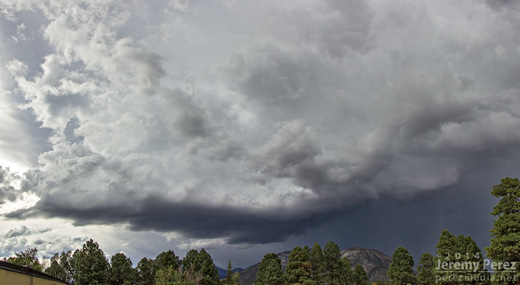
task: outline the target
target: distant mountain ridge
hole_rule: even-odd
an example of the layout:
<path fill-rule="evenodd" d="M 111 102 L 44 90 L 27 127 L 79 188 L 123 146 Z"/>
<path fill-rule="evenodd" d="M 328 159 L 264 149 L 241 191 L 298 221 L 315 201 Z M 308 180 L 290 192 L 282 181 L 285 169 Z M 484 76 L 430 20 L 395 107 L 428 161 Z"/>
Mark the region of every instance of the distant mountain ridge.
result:
<path fill-rule="evenodd" d="M 357 247 L 353 247 L 346 250 L 341 251 L 341 257 L 347 257 L 350 261 L 352 267 L 355 267 L 357 264 L 361 264 L 367 274 L 368 279 L 371 283 L 379 280 L 384 281 L 390 281 L 386 273 L 392 261 L 391 257 L 385 254 L 378 250 L 372 249 L 365 249 Z"/>
<path fill-rule="evenodd" d="M 356 247 L 351 247 L 351 248 L 341 251 L 341 257 L 348 257 L 350 261 L 351 266 L 354 267 L 359 263 L 367 273 L 368 281 L 373 282 L 380 280 L 385 281 L 389 281 L 389 279 L 386 275 L 386 273 L 392 260 L 391 257 L 378 250 L 372 249 L 367 249 Z M 240 274 L 240 280 L 243 285 L 252 285 L 259 270 L 259 263 L 257 263 L 244 269 Z M 282 270 L 284 270 L 289 258 L 290 250 L 277 254 L 281 261 L 282 265 Z"/>
<path fill-rule="evenodd" d="M 219 276 L 219 279 L 225 279 L 227 275 L 227 269 L 222 268 L 217 266 L 214 266 L 217 268 Z M 233 273 L 240 272 L 241 272 L 245 269 L 239 268 L 233 268 L 232 271 Z"/>

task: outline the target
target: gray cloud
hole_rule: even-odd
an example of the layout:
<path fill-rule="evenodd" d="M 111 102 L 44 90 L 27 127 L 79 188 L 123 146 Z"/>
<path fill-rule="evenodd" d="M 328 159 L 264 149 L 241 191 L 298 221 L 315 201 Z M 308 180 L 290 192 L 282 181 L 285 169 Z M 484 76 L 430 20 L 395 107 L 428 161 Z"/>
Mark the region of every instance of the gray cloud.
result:
<path fill-rule="evenodd" d="M 6 86 L 41 125 L 52 131 L 44 133 L 52 148 L 38 149 L 38 165 L 26 172 L 21 191 L 36 193 L 41 199 L 34 207 L 6 214 L 8 218 L 64 217 L 73 219 L 77 225 L 126 223 L 134 230 L 174 231 L 188 238 L 221 238 L 230 243 L 269 243 L 304 233 L 324 221 L 353 211 L 366 202 L 381 199 L 412 199 L 430 191 L 454 187 L 460 190 L 461 177 L 473 173 L 483 162 L 517 153 L 520 140 L 519 84 L 515 77 L 519 70 L 517 29 L 519 25 L 517 10 L 505 12 L 485 4 L 420 1 L 412 3 L 404 1 L 376 4 L 356 0 L 342 1 L 275 2 L 223 4 L 192 3 L 182 6 L 123 4 L 117 2 L 77 4 L 50 1 L 28 7 L 5 3 L 4 19 L 13 25 L 3 33 L 21 38 L 7 46 L 11 51 L 24 41 L 17 30 L 31 15 L 42 15 L 41 28 L 28 23 L 22 32 L 48 44 L 37 66 L 33 57 L 19 57 L 15 52 L 9 68 L 12 87 Z M 2 187 L 1 198 L 15 200 L 14 191 Z M 212 25 L 208 15 L 226 15 L 226 20 Z"/>
<path fill-rule="evenodd" d="M 5 234 L 2 236 L 7 239 L 9 238 L 13 238 L 23 236 L 38 234 L 42 234 L 50 231 L 52 230 L 48 228 L 35 230 L 31 229 L 24 225 L 23 225 L 18 229 L 12 229 L 10 230 Z"/>
<path fill-rule="evenodd" d="M 4 235 L 4 238 L 10 238 L 15 237 L 22 236 L 28 233 L 29 229 L 25 226 L 21 226 L 20 229 L 11 229 L 8 233 Z"/>
<path fill-rule="evenodd" d="M 18 175 L 11 173 L 10 169 L 0 166 L 0 205 L 8 201 L 14 201 L 18 195 L 17 190 L 14 184 L 21 179 Z"/>
<path fill-rule="evenodd" d="M 166 232 L 174 231 L 183 235 L 187 238 L 201 239 L 216 238 L 223 238 L 230 243 L 266 243 L 282 241 L 291 236 L 302 234 L 310 227 L 317 225 L 327 218 L 331 214 L 302 217 L 292 217 L 288 216 L 284 219 L 278 219 L 276 213 L 270 211 L 256 212 L 246 209 L 221 207 L 215 206 L 165 201 L 164 198 L 152 197 L 140 201 L 139 205 L 133 206 L 90 206 L 82 209 L 77 207 L 67 207 L 49 198 L 41 201 L 29 211 L 12 212 L 6 216 L 12 218 L 27 218 L 41 215 L 50 217 L 57 216 L 71 218 L 75 221 L 75 225 L 100 224 L 127 222 L 134 231 L 152 230 Z M 11 234 L 9 231 L 9 237 L 20 236 L 24 233 Z M 264 230 L 269 227 L 269 231 Z"/>
<path fill-rule="evenodd" d="M 41 257 L 49 258 L 57 252 L 77 249 L 83 243 L 88 239 L 85 237 L 71 237 L 66 235 L 58 238 L 53 238 L 54 232 L 52 228 L 43 228 L 21 225 L 20 227 L 11 229 L 5 234 L 1 235 L 2 239 L 0 239 L 0 256 L 8 257 L 25 250 L 29 248 L 37 248 L 39 257 L 41 262 Z"/>

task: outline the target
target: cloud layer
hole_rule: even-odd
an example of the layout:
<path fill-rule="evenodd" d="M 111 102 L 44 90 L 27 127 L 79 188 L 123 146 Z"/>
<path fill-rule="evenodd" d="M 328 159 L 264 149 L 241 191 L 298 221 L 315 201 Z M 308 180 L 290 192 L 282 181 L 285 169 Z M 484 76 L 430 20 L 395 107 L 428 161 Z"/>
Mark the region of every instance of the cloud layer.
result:
<path fill-rule="evenodd" d="M 510 1 L 395 1 L 382 3 L 375 1 L 226 1 L 183 1 L 159 2 L 91 1 L 70 3 L 59 1 L 4 1 L 0 8 L 5 55 L 1 59 L 6 67 L 3 91 L 21 114 L 27 114 L 16 123 L 27 126 L 29 138 L 38 143 L 19 146 L 38 155 L 17 189 L 1 186 L 0 200 L 15 200 L 15 193 L 33 193 L 41 199 L 32 207 L 5 214 L 7 218 L 60 217 L 73 219 L 77 225 L 125 223 L 135 230 L 173 231 L 190 238 L 222 238 L 231 243 L 269 243 L 302 233 L 350 207 L 381 197 L 407 198 L 456 184 L 467 169 L 488 158 L 504 158 L 520 149 L 520 99 L 519 14 Z M 9 181 L 5 169 L 1 168 L 0 184 Z M 15 139 L 1 138 L 12 147 L 16 147 Z M 40 125 L 44 131 L 33 131 Z"/>

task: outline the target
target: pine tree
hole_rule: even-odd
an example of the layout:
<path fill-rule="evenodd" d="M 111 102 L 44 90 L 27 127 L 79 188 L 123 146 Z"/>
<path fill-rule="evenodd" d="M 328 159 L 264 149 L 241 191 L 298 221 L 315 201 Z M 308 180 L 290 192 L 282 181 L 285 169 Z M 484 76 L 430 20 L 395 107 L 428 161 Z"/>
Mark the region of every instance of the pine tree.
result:
<path fill-rule="evenodd" d="M 458 240 L 460 256 L 457 261 L 462 264 L 472 264 L 472 266 L 464 269 L 465 272 L 463 273 L 465 280 L 466 284 L 489 284 L 490 276 L 485 267 L 484 262 L 484 258 L 482 254 L 481 250 L 477 245 L 475 241 L 469 236 L 459 235 Z M 459 276 L 462 274 L 459 272 Z"/>
<path fill-rule="evenodd" d="M 109 272 L 109 284 L 114 285 L 130 285 L 134 284 L 137 275 L 135 270 L 132 266 L 132 261 L 122 253 L 117 253 L 111 257 L 111 262 Z"/>
<path fill-rule="evenodd" d="M 341 284 L 352 284 L 354 281 L 354 273 L 351 267 L 350 261 L 347 256 L 342 259 L 343 269 L 343 279 L 342 277 L 343 283 Z"/>
<path fill-rule="evenodd" d="M 182 262 L 184 271 L 185 269 L 188 273 L 190 269 L 194 271 L 194 273 L 199 274 L 203 276 L 203 281 L 202 279 L 200 285 L 209 285 L 220 284 L 220 282 L 217 268 L 215 266 L 213 260 L 210 255 L 205 249 L 201 249 L 200 252 L 192 248 L 186 255 Z"/>
<path fill-rule="evenodd" d="M 325 246 L 324 251 L 324 255 L 326 270 L 326 280 L 329 285 L 343 285 L 343 280 L 345 277 L 345 271 L 341 257 L 341 253 L 339 247 L 335 242 L 329 241 Z"/>
<path fill-rule="evenodd" d="M 195 267 L 195 271 L 200 273 L 204 275 L 204 279 L 201 285 L 209 285 L 220 284 L 219 276 L 218 271 L 215 265 L 211 256 L 205 249 L 201 249 L 197 260 L 200 267 Z"/>
<path fill-rule="evenodd" d="M 281 261 L 276 254 L 270 253 L 265 255 L 261 262 L 259 266 L 259 271 L 255 280 L 253 284 L 256 285 L 262 285 L 266 284 L 273 285 L 283 285 L 284 281 L 283 274 L 281 266 Z"/>
<path fill-rule="evenodd" d="M 352 276 L 352 280 L 354 285 L 366 285 L 368 280 L 366 272 L 363 267 L 359 264 L 357 264 L 355 268 Z"/>
<path fill-rule="evenodd" d="M 186 270 L 194 267 L 197 260 L 196 260 L 199 253 L 196 249 L 190 249 L 186 254 L 181 263 L 183 268 Z"/>
<path fill-rule="evenodd" d="M 495 197 L 500 199 L 491 214 L 497 218 L 491 231 L 492 237 L 491 242 L 489 247 L 485 248 L 488 257 L 492 259 L 496 264 L 500 263 L 505 264 L 505 262 L 520 262 L 520 182 L 518 178 L 511 178 L 507 177 L 502 179 L 500 184 L 494 186 L 491 194 Z M 497 284 L 520 284 L 520 274 L 517 274 L 520 268 L 517 264 L 516 268 L 507 268 L 496 269 L 493 279 L 497 280 Z M 513 281 L 505 281 L 509 279 Z"/>
<path fill-rule="evenodd" d="M 459 243 L 458 239 L 452 234 L 446 229 L 441 232 L 436 248 L 437 248 L 437 262 L 441 264 L 452 262 L 454 262 L 456 257 L 460 254 Z M 454 284 L 453 281 L 457 279 L 457 273 L 452 270 L 439 269 L 434 271 L 435 279 L 438 280 L 437 284 Z"/>
<path fill-rule="evenodd" d="M 71 250 L 67 251 L 68 252 L 63 251 L 60 256 L 59 263 L 65 272 L 65 274 L 66 278 L 64 280 L 70 284 L 73 284 L 73 277 L 75 273 L 75 269 L 73 266 L 73 254 Z"/>
<path fill-rule="evenodd" d="M 45 273 L 56 278 L 64 281 L 70 284 L 73 283 L 73 270 L 71 265 L 72 253 L 69 249 L 69 251 L 60 253 L 62 254 L 56 253 L 51 259 L 51 263 L 49 267 L 45 271 Z"/>
<path fill-rule="evenodd" d="M 239 275 L 234 273 L 233 272 L 233 268 L 230 260 L 229 259 L 228 264 L 226 277 L 223 281 L 223 284 L 229 285 L 233 285 L 238 284 L 238 279 Z"/>
<path fill-rule="evenodd" d="M 99 247 L 98 243 L 91 239 L 83 245 L 81 250 L 77 249 L 73 255 L 73 266 L 75 270 L 74 277 L 75 285 L 103 285 L 107 283 L 109 264 L 103 252 Z"/>
<path fill-rule="evenodd" d="M 435 264 L 434 263 L 434 258 L 431 254 L 427 253 L 423 253 L 419 261 L 419 264 L 417 269 L 418 273 L 417 277 L 418 285 L 427 285 L 434 284 L 435 282 L 434 269 Z"/>
<path fill-rule="evenodd" d="M 156 271 L 160 269 L 164 269 L 170 267 L 174 268 L 175 270 L 179 267 L 180 263 L 179 258 L 172 250 L 168 250 L 168 251 L 160 253 L 155 259 L 154 262 L 154 271 Z"/>
<path fill-rule="evenodd" d="M 447 230 L 443 230 L 439 239 L 437 246 L 437 262 L 440 264 L 456 264 L 464 266 L 458 269 L 448 268 L 446 269 L 441 267 L 435 270 L 434 271 L 434 277 L 438 284 L 460 284 L 459 280 L 462 276 L 466 284 L 487 284 L 489 279 L 489 275 L 486 270 L 484 264 L 484 259 L 480 249 L 472 238 L 468 236 L 460 235 L 457 237 L 452 234 Z"/>
<path fill-rule="evenodd" d="M 285 276 L 287 284 L 313 284 L 311 277 L 311 267 L 309 259 L 308 250 L 305 250 L 298 246 L 296 246 L 291 252 L 285 270 L 286 275 Z"/>
<path fill-rule="evenodd" d="M 309 259 L 311 267 L 311 276 L 314 281 L 319 284 L 323 284 L 324 283 L 325 275 L 325 261 L 324 257 L 323 252 L 320 245 L 317 243 L 315 243 L 312 248 L 311 252 L 310 253 Z"/>
<path fill-rule="evenodd" d="M 156 272 L 154 272 L 154 261 L 145 257 L 141 259 L 136 267 L 137 275 L 137 284 L 140 285 L 155 285 L 155 276 Z"/>
<path fill-rule="evenodd" d="M 413 285 L 417 284 L 416 277 L 413 270 L 414 263 L 413 258 L 409 253 L 407 249 L 401 246 L 400 245 L 392 255 L 392 261 L 388 270 L 387 273 L 388 276 L 391 280 L 390 284 L 395 285 Z"/>
<path fill-rule="evenodd" d="M 51 259 L 50 261 L 51 263 L 49 267 L 45 270 L 45 273 L 58 279 L 65 281 L 67 281 L 67 274 L 64 268 L 60 265 L 59 260 L 60 262 L 60 254 L 56 253 Z"/>

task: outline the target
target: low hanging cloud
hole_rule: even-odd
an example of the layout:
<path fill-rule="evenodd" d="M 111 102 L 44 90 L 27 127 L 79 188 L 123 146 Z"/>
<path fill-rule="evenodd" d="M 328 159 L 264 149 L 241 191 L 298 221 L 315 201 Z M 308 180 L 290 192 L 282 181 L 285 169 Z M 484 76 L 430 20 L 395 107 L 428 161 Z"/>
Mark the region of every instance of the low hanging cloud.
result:
<path fill-rule="evenodd" d="M 117 1 L 90 1 L 81 3 L 5 1 L 2 5 L 3 34 L 12 39 L 3 47 L 11 57 L 2 57 L 14 87 L 3 89 L 19 99 L 21 110 L 31 110 L 34 120 L 44 128 L 49 149 L 40 149 L 37 163 L 25 173 L 18 190 L 3 186 L 0 199 L 15 199 L 14 193 L 32 192 L 41 199 L 32 207 L 5 214 L 7 218 L 60 217 L 73 219 L 76 225 L 126 223 L 134 230 L 174 231 L 190 238 L 222 238 L 231 243 L 269 243 L 297 235 L 352 207 L 383 196 L 406 198 L 457 184 L 461 175 L 481 158 L 504 157 L 520 150 L 520 86 L 515 76 L 520 72 L 517 31 L 520 25 L 518 10 L 499 8 L 513 3 L 482 1 L 426 1 L 381 3 L 358 1 L 267 1 L 214 2 L 128 3 Z M 32 54 L 18 54 L 16 47 L 44 42 L 46 47 Z"/>

